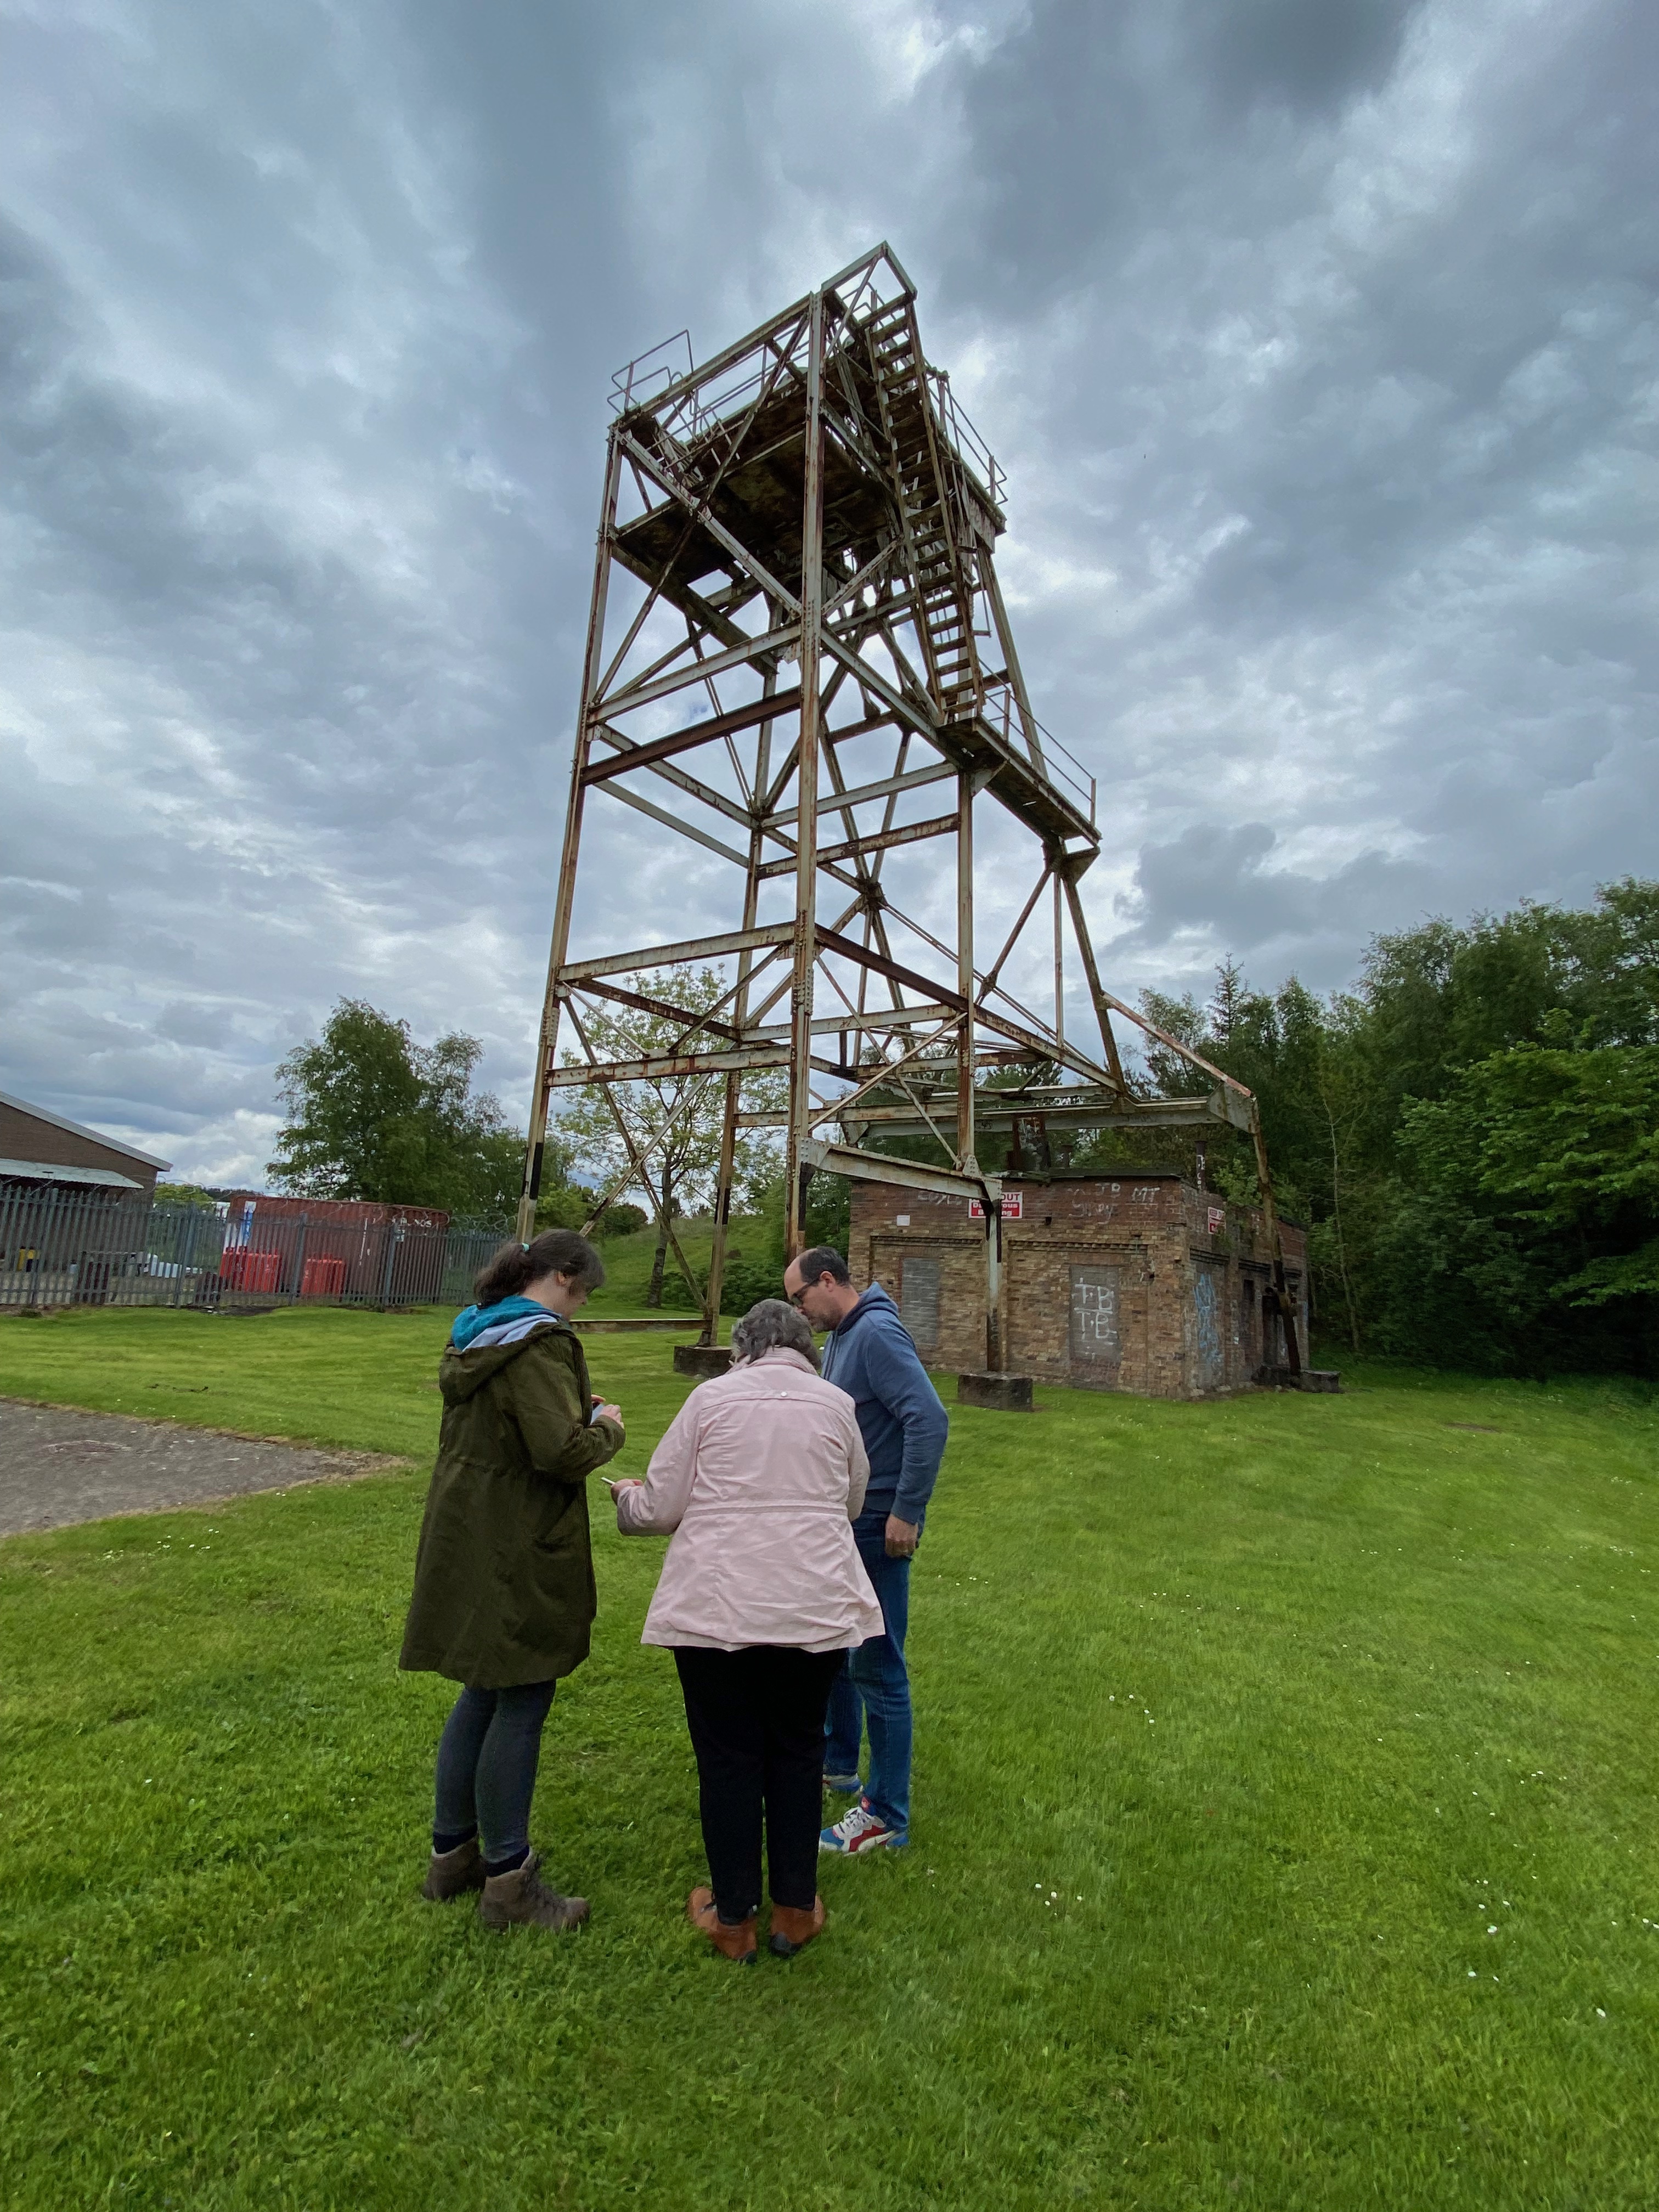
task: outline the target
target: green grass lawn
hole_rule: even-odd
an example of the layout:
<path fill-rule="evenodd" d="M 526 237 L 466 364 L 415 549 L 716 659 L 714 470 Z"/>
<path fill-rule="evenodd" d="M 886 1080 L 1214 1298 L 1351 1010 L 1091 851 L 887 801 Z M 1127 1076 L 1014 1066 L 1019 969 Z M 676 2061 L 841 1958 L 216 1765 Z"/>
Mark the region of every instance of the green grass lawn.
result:
<path fill-rule="evenodd" d="M 824 1865 L 830 1930 L 802 1959 L 742 1972 L 713 1958 L 680 1917 L 700 1863 L 693 1771 L 670 1662 L 636 1642 L 662 1546 L 619 1540 L 596 1510 L 601 1609 L 592 1662 L 560 1691 L 544 1748 L 536 1828 L 556 1880 L 592 1898 L 592 1923 L 574 1938 L 486 1935 L 467 1909 L 421 1904 L 431 1753 L 450 1692 L 394 1664 L 426 1475 L 416 1471 L 0 1543 L 5 1830 L 0 1990 L 5 2204 L 523 2212 L 556 2207 L 951 2208 L 1650 2208 L 1659 2201 L 1659 1854 L 1655 1839 L 1658 1417 L 1616 1387 L 1483 1385 L 1368 1370 L 1341 1398 L 1264 1395 L 1198 1407 L 1045 1390 L 1034 1419 L 960 1410 L 915 1578 L 911 1646 L 919 1714 L 914 1845 L 887 1861 Z M 0 1324 L 0 1390 L 419 1455 L 431 1448 L 440 1316 L 300 1311 L 246 1322 L 141 1312 Z M 662 1340 L 592 1340 L 594 1378 L 629 1411 L 635 1469 L 679 1398 Z"/>

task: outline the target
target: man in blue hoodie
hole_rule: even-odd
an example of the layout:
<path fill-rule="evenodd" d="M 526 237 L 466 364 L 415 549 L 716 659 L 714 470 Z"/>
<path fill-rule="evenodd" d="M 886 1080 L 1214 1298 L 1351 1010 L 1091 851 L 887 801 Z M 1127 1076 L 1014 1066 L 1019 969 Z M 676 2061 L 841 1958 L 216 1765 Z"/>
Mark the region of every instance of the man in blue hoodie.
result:
<path fill-rule="evenodd" d="M 831 1695 L 826 1729 L 825 1783 L 830 1787 L 858 1793 L 860 1737 L 867 1723 L 870 1752 L 869 1784 L 843 1819 L 822 1832 L 821 1850 L 848 1856 L 908 1842 L 913 1713 L 904 1655 L 910 1567 L 946 1440 L 949 1420 L 891 1297 L 877 1284 L 859 1294 L 842 1255 L 820 1246 L 792 1261 L 784 1276 L 784 1291 L 815 1329 L 830 1331 L 823 1363 L 823 1376 L 852 1397 L 871 1470 L 863 1510 L 854 1524 L 855 1540 L 883 1611 L 885 1633 L 854 1649 Z"/>

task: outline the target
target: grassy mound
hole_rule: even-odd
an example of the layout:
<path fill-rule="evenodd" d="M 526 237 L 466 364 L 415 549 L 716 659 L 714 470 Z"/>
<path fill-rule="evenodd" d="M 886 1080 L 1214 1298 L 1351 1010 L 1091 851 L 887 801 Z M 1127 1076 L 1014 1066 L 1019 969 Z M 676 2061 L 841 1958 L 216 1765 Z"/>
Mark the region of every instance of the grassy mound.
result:
<path fill-rule="evenodd" d="M 656 1230 L 650 1225 L 628 1236 L 603 1240 L 600 1248 L 608 1274 L 605 1287 L 590 1300 L 588 1309 L 594 1316 L 645 1314 L 651 1310 L 645 1304 L 655 1250 Z M 767 1262 L 768 1224 L 758 1219 L 733 1218 L 728 1231 L 727 1271 L 743 1268 L 746 1280 L 750 1272 Z M 675 1231 L 686 1256 L 698 1273 L 700 1287 L 706 1279 L 712 1251 L 713 1225 L 708 1218 L 676 1221 Z M 677 1291 L 673 1279 L 679 1272 L 671 1248 L 665 1266 L 670 1291 L 663 1310 L 666 1313 L 691 1310 L 691 1302 Z"/>

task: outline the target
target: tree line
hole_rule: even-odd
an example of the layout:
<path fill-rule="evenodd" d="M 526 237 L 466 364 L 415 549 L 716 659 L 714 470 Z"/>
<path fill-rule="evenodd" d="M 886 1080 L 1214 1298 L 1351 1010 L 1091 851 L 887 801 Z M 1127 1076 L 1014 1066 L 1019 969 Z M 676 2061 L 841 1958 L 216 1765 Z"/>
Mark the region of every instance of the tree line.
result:
<path fill-rule="evenodd" d="M 1147 1016 L 1255 1091 L 1281 1208 L 1306 1221 L 1319 1325 L 1328 1339 L 1419 1363 L 1489 1373 L 1535 1375 L 1565 1370 L 1651 1372 L 1659 1363 L 1659 883 L 1627 879 L 1602 888 L 1587 910 L 1530 903 L 1459 927 L 1442 919 L 1372 940 L 1354 988 L 1321 1001 L 1293 978 L 1273 994 L 1253 991 L 1233 962 L 1223 963 L 1209 1003 L 1146 993 Z M 1224 1144 L 1206 1148 L 1210 1179 L 1241 1200 L 1255 1195 L 1255 1174 L 1243 1151 Z M 1147 1087 L 1165 1096 L 1191 1092 L 1194 1077 L 1174 1053 L 1151 1054 Z M 1079 1151 L 1079 1163 L 1121 1152 L 1104 1138 Z"/>

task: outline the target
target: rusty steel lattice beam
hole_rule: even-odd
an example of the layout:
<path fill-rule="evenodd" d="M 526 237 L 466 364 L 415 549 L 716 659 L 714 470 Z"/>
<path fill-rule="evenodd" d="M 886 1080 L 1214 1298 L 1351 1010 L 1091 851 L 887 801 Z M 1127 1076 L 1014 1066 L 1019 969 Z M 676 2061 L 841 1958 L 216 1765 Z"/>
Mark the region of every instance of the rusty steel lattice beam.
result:
<path fill-rule="evenodd" d="M 1100 851 L 1094 781 L 1036 719 L 995 572 L 994 549 L 1006 526 L 1001 471 L 921 349 L 915 286 L 884 244 L 703 364 L 662 348 L 617 374 L 519 1224 L 532 1234 L 550 1098 L 580 1085 L 605 1091 L 636 1174 L 647 1157 L 623 1125 L 629 1084 L 680 1085 L 681 1112 L 718 1095 L 724 1111 L 704 1340 L 713 1339 L 739 1133 L 776 1128 L 786 1151 L 787 1246 L 801 1249 L 806 1182 L 823 1170 L 974 1196 L 987 1214 L 987 1362 L 1001 1364 L 1000 1185 L 976 1158 L 976 1130 L 1017 1125 L 1027 1093 L 983 1090 L 977 1072 L 1029 1061 L 1061 1071 L 1030 1107 L 1071 1126 L 1158 1127 L 1224 1119 L 1252 1134 L 1273 1218 L 1255 1100 L 1222 1072 L 1194 1063 L 1216 1088 L 1201 1100 L 1142 1101 L 1124 1077 L 1114 1021 L 1146 1022 L 1103 985 L 1077 885 Z M 614 801 L 658 842 L 635 884 L 602 887 L 641 922 L 631 949 L 598 932 L 578 897 L 595 880 L 589 808 Z M 988 970 L 975 960 L 975 876 L 984 808 L 1000 809 L 1030 841 L 1017 917 Z M 1053 884 L 1053 1016 L 1025 1005 L 1003 980 Z M 583 1017 L 603 1003 L 649 1016 L 669 1041 L 635 1055 L 600 1058 Z M 1066 936 L 1093 1010 L 1099 1046 L 1063 1034 Z M 935 1136 L 949 1164 L 897 1161 L 864 1140 L 917 1131 Z M 915 856 L 932 853 L 940 881 L 907 913 L 884 868 L 915 883 Z M 781 1079 L 785 1104 L 745 1096 L 745 1085 Z M 668 927 L 700 919 L 706 933 L 670 938 Z M 712 969 L 720 979 L 712 994 L 685 979 Z M 1006 839 L 995 848 L 999 892 L 1006 874 Z M 838 1060 L 814 1054 L 823 1036 L 837 1038 Z M 581 1051 L 559 1050 L 566 1021 Z"/>

